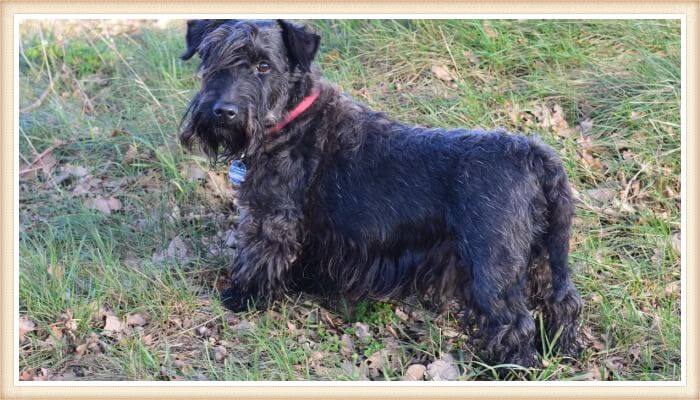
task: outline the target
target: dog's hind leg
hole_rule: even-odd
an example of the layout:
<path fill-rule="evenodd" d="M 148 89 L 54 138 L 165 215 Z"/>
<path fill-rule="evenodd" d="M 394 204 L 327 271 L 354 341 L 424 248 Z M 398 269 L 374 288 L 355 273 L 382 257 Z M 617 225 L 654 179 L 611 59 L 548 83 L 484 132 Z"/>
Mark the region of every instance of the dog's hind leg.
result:
<path fill-rule="evenodd" d="M 464 258 L 471 260 L 471 279 L 467 295 L 470 299 L 472 310 L 476 315 L 476 319 L 479 330 L 478 337 L 483 344 L 485 360 L 493 364 L 516 364 L 527 368 L 538 365 L 535 347 L 535 323 L 527 307 L 524 288 L 525 278 L 525 267 L 513 266 L 519 257 L 509 257 L 510 248 L 492 241 L 491 246 L 486 245 L 478 246 L 458 246 L 463 248 L 460 252 Z"/>

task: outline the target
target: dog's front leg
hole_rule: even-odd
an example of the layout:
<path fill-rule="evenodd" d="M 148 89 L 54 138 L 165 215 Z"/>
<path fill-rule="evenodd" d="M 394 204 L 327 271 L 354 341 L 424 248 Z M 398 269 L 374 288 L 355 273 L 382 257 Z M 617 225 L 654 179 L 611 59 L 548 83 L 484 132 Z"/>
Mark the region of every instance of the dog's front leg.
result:
<path fill-rule="evenodd" d="M 222 293 L 222 300 L 225 306 L 234 311 L 241 311 L 253 304 L 264 307 L 281 296 L 285 288 L 284 278 L 286 273 L 292 266 L 298 257 L 301 248 L 300 243 L 300 219 L 294 210 L 279 210 L 269 213 L 259 213 L 252 210 L 242 212 L 238 232 L 239 251 L 232 268 L 231 275 L 233 283 L 232 287 Z"/>

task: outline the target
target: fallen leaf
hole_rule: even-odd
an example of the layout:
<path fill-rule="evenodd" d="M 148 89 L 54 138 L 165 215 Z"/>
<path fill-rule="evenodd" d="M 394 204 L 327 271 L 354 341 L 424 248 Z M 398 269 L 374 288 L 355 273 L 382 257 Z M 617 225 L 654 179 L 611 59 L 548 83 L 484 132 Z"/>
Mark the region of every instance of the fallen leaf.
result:
<path fill-rule="evenodd" d="M 187 164 L 184 169 L 184 175 L 188 180 L 193 181 L 204 181 L 207 175 L 207 172 L 199 166 L 200 165 L 193 161 Z"/>
<path fill-rule="evenodd" d="M 213 350 L 214 355 L 214 359 L 218 362 L 222 361 L 226 358 L 227 354 L 227 349 L 223 346 L 216 346 Z"/>
<path fill-rule="evenodd" d="M 221 198 L 234 198 L 235 192 L 229 180 L 227 175 L 213 171 L 208 171 L 206 178 L 206 186 L 209 191 L 215 195 Z"/>
<path fill-rule="evenodd" d="M 437 381 L 455 380 L 459 378 L 460 374 L 458 369 L 454 363 L 452 357 L 444 353 L 440 358 L 429 364 L 427 368 L 427 375 L 430 380 Z"/>
<path fill-rule="evenodd" d="M 467 61 L 472 64 L 478 64 L 479 62 L 479 58 L 470 50 L 466 50 L 468 51 L 464 51 L 463 54 Z"/>
<path fill-rule="evenodd" d="M 50 177 L 52 171 L 57 163 L 56 159 L 50 152 L 36 162 L 35 160 L 34 167 L 39 168 L 44 174 L 46 177 Z"/>
<path fill-rule="evenodd" d="M 677 232 L 671 235 L 671 242 L 673 251 L 678 255 L 682 254 L 681 253 L 681 232 Z"/>
<path fill-rule="evenodd" d="M 395 310 L 395 314 L 403 321 L 408 321 L 409 317 L 401 308 L 397 307 Z"/>
<path fill-rule="evenodd" d="M 402 380 L 407 381 L 420 381 L 424 380 L 425 374 L 427 369 L 424 365 L 420 364 L 413 364 L 408 367 L 402 379 Z"/>
<path fill-rule="evenodd" d="M 600 206 L 610 203 L 618 194 L 618 190 L 611 188 L 600 188 L 596 189 L 592 189 L 584 191 L 585 195 L 597 205 Z"/>
<path fill-rule="evenodd" d="M 40 368 L 40 374 L 35 374 L 32 380 L 35 381 L 45 381 L 49 379 L 50 374 L 47 368 Z"/>
<path fill-rule="evenodd" d="M 632 362 L 638 362 L 640 358 L 641 346 L 639 343 L 635 343 L 629 348 L 628 352 L 632 359 Z"/>
<path fill-rule="evenodd" d="M 179 234 L 173 238 L 168 245 L 167 249 L 164 251 L 162 250 L 158 251 L 153 255 L 152 260 L 156 263 L 161 262 L 167 260 L 183 260 L 187 258 L 188 252 L 188 247 L 185 242 L 181 238 Z"/>
<path fill-rule="evenodd" d="M 63 332 L 61 328 L 55 324 L 54 324 L 50 326 L 50 328 L 52 337 L 56 339 L 56 340 L 60 340 L 63 336 Z"/>
<path fill-rule="evenodd" d="M 25 335 L 29 332 L 36 330 L 36 324 L 32 321 L 25 315 L 22 315 L 19 320 L 19 342 L 20 344 L 24 343 L 25 339 Z"/>
<path fill-rule="evenodd" d="M 342 355 L 350 357 L 355 351 L 355 348 L 354 343 L 350 336 L 346 334 L 343 334 L 340 339 L 340 350 Z"/>
<path fill-rule="evenodd" d="M 63 267 L 59 264 L 60 265 L 49 264 L 47 267 L 47 273 L 53 278 L 57 280 L 61 280 L 63 276 Z"/>
<path fill-rule="evenodd" d="M 92 332 L 89 337 L 86 343 L 87 343 L 87 348 L 90 352 L 94 354 L 98 354 L 102 353 L 104 349 L 104 345 L 99 339 L 98 335 L 94 332 Z"/>
<path fill-rule="evenodd" d="M 88 207 L 99 211 L 107 215 L 110 215 L 112 211 L 119 211 L 122 207 L 122 203 L 117 199 L 113 197 L 106 198 L 99 196 L 87 202 Z"/>
<path fill-rule="evenodd" d="M 20 372 L 19 379 L 21 381 L 32 381 L 34 377 L 34 373 L 32 371 L 28 370 L 25 369 Z"/>
<path fill-rule="evenodd" d="M 148 322 L 147 318 L 142 315 L 143 314 L 137 313 L 133 313 L 135 314 L 128 314 L 126 324 L 130 326 L 142 326 L 147 324 Z"/>
<path fill-rule="evenodd" d="M 103 329 L 106 333 L 110 333 L 119 332 L 123 329 L 123 325 L 120 320 L 116 316 L 112 315 L 107 315 L 109 316 L 105 316 L 105 324 L 103 328 Z"/>
<path fill-rule="evenodd" d="M 482 27 L 486 36 L 492 39 L 497 38 L 498 34 L 493 28 L 488 20 L 484 20 L 482 23 Z"/>
<path fill-rule="evenodd" d="M 592 119 L 588 118 L 579 122 L 579 124 L 577 127 L 580 132 L 584 134 L 591 130 L 593 126 L 593 122 Z"/>
<path fill-rule="evenodd" d="M 76 355 L 81 356 L 87 351 L 88 345 L 87 343 L 83 343 L 83 344 L 78 345 L 75 350 Z"/>
<path fill-rule="evenodd" d="M 149 335 L 144 335 L 141 339 L 142 343 L 146 346 L 150 346 L 154 343 L 154 339 L 152 334 L 147 334 Z"/>
<path fill-rule="evenodd" d="M 680 281 L 675 281 L 666 285 L 664 289 L 664 296 L 668 298 L 673 297 L 679 296 L 680 295 L 681 283 Z"/>
<path fill-rule="evenodd" d="M 211 330 L 207 327 L 203 325 L 203 326 L 198 327 L 196 330 L 197 335 L 201 337 L 207 338 L 211 336 Z"/>
<path fill-rule="evenodd" d="M 134 143 L 130 144 L 122 159 L 122 164 L 129 165 L 133 163 L 133 161 L 137 159 L 139 154 L 138 152 L 138 148 Z"/>
<path fill-rule="evenodd" d="M 360 322 L 356 322 L 354 325 L 355 329 L 355 335 L 362 341 L 371 338 L 372 335 L 369 329 L 368 325 Z"/>
<path fill-rule="evenodd" d="M 385 363 L 386 358 L 384 350 L 380 350 L 373 353 L 365 360 L 365 362 L 369 369 L 381 370 Z"/>
<path fill-rule="evenodd" d="M 443 65 L 432 65 L 431 68 L 431 72 L 432 72 L 434 76 L 440 80 L 447 82 L 453 82 L 455 79 L 447 67 Z"/>
<path fill-rule="evenodd" d="M 183 369 L 187 367 L 187 366 L 186 362 L 179 357 L 175 357 L 175 359 L 173 362 L 173 366 L 178 369 Z"/>
<path fill-rule="evenodd" d="M 605 365 L 609 370 L 614 371 L 618 373 L 621 371 L 624 366 L 624 360 L 622 357 L 618 356 L 614 356 L 607 358 L 605 361 Z"/>
<path fill-rule="evenodd" d="M 87 175 L 81 179 L 72 191 L 73 195 L 81 195 L 91 193 L 101 185 L 101 179 L 97 178 Z"/>

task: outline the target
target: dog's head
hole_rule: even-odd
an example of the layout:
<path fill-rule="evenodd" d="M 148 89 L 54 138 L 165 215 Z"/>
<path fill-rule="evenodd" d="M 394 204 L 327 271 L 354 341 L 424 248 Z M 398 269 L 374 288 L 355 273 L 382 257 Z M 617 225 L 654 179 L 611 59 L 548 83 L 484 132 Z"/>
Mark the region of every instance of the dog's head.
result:
<path fill-rule="evenodd" d="M 320 37 L 305 28 L 283 20 L 192 20 L 187 23 L 186 50 L 180 58 L 187 60 L 198 54 L 201 60 L 199 71 L 202 85 L 188 107 L 181 136 L 182 142 L 188 146 L 195 142 L 212 158 L 234 158 L 241 154 L 251 142 L 262 141 L 267 130 L 279 122 L 284 116 L 285 111 L 294 106 L 304 95 L 311 81 L 312 71 L 311 64 L 318 49 Z"/>

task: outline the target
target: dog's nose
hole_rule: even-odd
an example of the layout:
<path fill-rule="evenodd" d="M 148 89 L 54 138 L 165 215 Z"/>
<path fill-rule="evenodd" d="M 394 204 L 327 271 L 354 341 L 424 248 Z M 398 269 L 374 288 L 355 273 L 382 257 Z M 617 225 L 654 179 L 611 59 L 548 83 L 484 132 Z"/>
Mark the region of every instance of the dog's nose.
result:
<path fill-rule="evenodd" d="M 217 102 L 214 106 L 213 111 L 214 115 L 218 118 L 228 120 L 233 120 L 236 116 L 238 112 L 238 107 L 233 104 L 228 102 Z"/>

